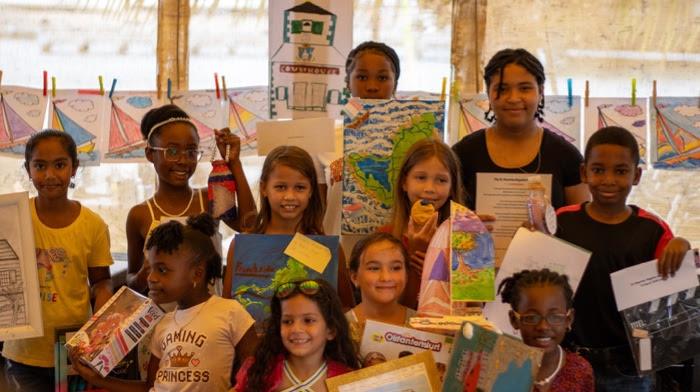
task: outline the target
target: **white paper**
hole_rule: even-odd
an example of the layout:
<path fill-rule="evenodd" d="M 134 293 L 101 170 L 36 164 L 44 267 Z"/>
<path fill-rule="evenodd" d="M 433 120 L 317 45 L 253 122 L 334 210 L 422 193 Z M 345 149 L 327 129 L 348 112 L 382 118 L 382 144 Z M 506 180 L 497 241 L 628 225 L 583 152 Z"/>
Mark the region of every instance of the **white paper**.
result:
<path fill-rule="evenodd" d="M 610 275 L 617 305 L 619 311 L 666 296 L 698 286 L 698 279 L 695 269 L 694 253 L 692 250 L 687 252 L 679 268 L 673 277 L 669 276 L 665 281 L 659 274 L 657 268 L 658 260 L 653 260 L 617 271 Z"/>
<path fill-rule="evenodd" d="M 528 193 L 528 178 L 536 175 L 540 177 L 545 188 L 547 197 L 551 200 L 551 192 L 552 174 L 512 173 L 477 173 L 476 198 L 476 213 L 481 214 L 490 214 L 496 217 L 492 234 L 494 241 L 496 261 L 496 267 L 500 266 L 509 244 L 515 233 L 528 219 L 527 207 Z"/>
<path fill-rule="evenodd" d="M 551 270 L 568 276 L 570 285 L 575 293 L 588 263 L 591 253 L 588 251 L 557 238 L 537 231 L 532 231 L 521 227 L 517 231 L 508 248 L 496 278 L 496 288 L 505 279 L 520 271 L 527 269 L 532 270 L 547 268 Z M 498 299 L 494 302 L 487 303 L 484 309 L 484 314 L 487 319 L 492 322 L 505 333 L 515 336 L 520 336 L 518 331 L 511 326 L 508 316 L 510 305 L 502 302 Z"/>
<path fill-rule="evenodd" d="M 276 147 L 284 145 L 292 145 L 300 147 L 307 151 L 313 156 L 319 153 L 331 152 L 335 151 L 335 141 L 334 120 L 330 118 L 313 118 L 307 119 L 281 121 L 262 121 L 257 123 L 258 151 L 258 155 L 267 155 L 270 151 Z"/>

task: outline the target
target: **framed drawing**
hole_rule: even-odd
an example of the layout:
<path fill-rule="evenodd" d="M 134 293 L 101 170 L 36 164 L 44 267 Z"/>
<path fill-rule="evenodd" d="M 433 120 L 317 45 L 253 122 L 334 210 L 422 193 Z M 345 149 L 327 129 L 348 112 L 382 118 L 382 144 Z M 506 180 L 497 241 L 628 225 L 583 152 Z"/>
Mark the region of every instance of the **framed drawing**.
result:
<path fill-rule="evenodd" d="M 42 317 L 32 224 L 29 207 L 29 198 L 27 192 L 0 195 L 0 214 L 3 218 L 3 223 L 0 227 L 0 341 L 11 340 L 42 336 L 43 331 Z"/>
<path fill-rule="evenodd" d="M 329 392 L 379 392 L 402 391 L 431 392 L 439 392 L 441 385 L 433 356 L 430 350 L 406 356 L 393 360 L 327 379 L 326 384 Z"/>

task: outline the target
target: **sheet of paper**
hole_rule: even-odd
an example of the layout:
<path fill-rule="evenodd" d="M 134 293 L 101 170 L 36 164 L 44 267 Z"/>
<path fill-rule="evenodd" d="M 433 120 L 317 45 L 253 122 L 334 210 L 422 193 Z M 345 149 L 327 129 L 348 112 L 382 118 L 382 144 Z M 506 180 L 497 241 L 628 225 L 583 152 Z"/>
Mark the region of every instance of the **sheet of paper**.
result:
<path fill-rule="evenodd" d="M 287 247 L 284 251 L 284 254 L 293 258 L 307 266 L 320 273 L 323 273 L 331 258 L 331 251 L 324 245 L 302 234 L 297 232 Z"/>
<path fill-rule="evenodd" d="M 539 174 L 546 191 L 546 195 L 551 199 L 551 186 L 552 178 L 551 174 L 507 173 L 477 173 L 476 198 L 476 213 L 481 214 L 490 214 L 496 217 L 492 234 L 494 239 L 496 262 L 496 266 L 500 267 L 507 248 L 514 234 L 528 219 L 527 207 L 528 193 L 528 178 Z"/>
<path fill-rule="evenodd" d="M 267 155 L 273 148 L 283 145 L 292 145 L 300 147 L 313 155 L 325 152 L 331 152 L 335 151 L 335 140 L 334 119 L 328 118 L 313 118 L 309 119 L 278 121 L 262 121 L 257 123 L 258 149 L 258 155 Z"/>
<path fill-rule="evenodd" d="M 591 254 L 590 252 L 560 239 L 537 231 L 532 231 L 521 227 L 517 231 L 508 248 L 496 278 L 496 288 L 506 278 L 520 271 L 527 269 L 540 269 L 547 268 L 556 272 L 566 274 L 575 293 L 584 273 Z M 494 302 L 487 303 L 484 309 L 484 314 L 487 319 L 492 322 L 505 333 L 515 336 L 520 336 L 518 331 L 511 326 L 508 316 L 510 305 L 502 303 L 499 298 Z"/>
<path fill-rule="evenodd" d="M 622 310 L 675 293 L 689 289 L 698 285 L 698 278 L 696 273 L 694 252 L 690 250 L 685 256 L 679 269 L 675 272 L 675 276 L 664 279 L 658 274 L 657 267 L 658 260 L 654 260 L 643 263 L 610 274 L 618 310 Z"/>

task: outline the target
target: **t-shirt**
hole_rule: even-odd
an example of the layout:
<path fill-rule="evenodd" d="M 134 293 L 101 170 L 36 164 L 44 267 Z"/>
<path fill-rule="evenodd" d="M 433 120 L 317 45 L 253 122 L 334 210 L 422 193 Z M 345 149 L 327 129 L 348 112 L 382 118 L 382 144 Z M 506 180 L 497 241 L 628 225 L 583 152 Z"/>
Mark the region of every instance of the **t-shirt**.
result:
<path fill-rule="evenodd" d="M 549 391 L 552 392 L 591 392 L 595 391 L 595 386 L 593 370 L 590 364 L 582 357 L 575 353 L 565 352 L 565 364 L 555 377 L 550 386 Z"/>
<path fill-rule="evenodd" d="M 583 160 L 580 152 L 570 143 L 560 136 L 545 128 L 543 134 L 538 156 L 526 165 L 520 168 L 503 168 L 494 163 L 487 150 L 485 129 L 481 129 L 466 136 L 452 147 L 460 162 L 464 187 L 466 192 L 467 207 L 475 211 L 476 181 L 476 174 L 480 172 L 491 173 L 513 173 L 552 174 L 552 192 L 551 203 L 555 209 L 566 205 L 564 188 L 580 184 L 580 166 Z"/>
<path fill-rule="evenodd" d="M 610 274 L 619 270 L 658 258 L 673 235 L 667 224 L 654 215 L 636 206 L 630 206 L 633 212 L 626 220 L 618 224 L 608 224 L 599 222 L 591 218 L 585 210 L 588 202 L 577 205 L 572 205 L 557 210 L 558 226 L 556 236 L 592 252 L 589 262 L 578 287 L 574 300 L 575 315 L 572 332 L 569 337 L 576 345 L 597 348 L 621 346 L 629 347 L 621 315 L 617 308 L 610 278 Z"/>
<path fill-rule="evenodd" d="M 226 299 L 212 295 L 207 301 L 187 309 L 167 313 L 156 327 L 151 346 L 151 352 L 160 359 L 152 391 L 228 391 L 231 386 L 230 377 L 235 354 L 235 347 L 255 321 L 241 304 L 232 299 Z"/>
<path fill-rule="evenodd" d="M 113 263 L 110 251 L 110 239 L 108 227 L 98 215 L 88 208 L 81 205 L 78 217 L 68 226 L 61 228 L 51 228 L 43 224 L 37 215 L 34 198 L 29 201 L 36 250 L 37 268 L 41 299 L 44 337 L 24 339 L 4 342 L 3 356 L 17 362 L 32 366 L 54 367 L 55 328 L 79 325 L 87 321 L 91 314 L 90 289 L 88 278 L 88 267 L 107 267 Z"/>

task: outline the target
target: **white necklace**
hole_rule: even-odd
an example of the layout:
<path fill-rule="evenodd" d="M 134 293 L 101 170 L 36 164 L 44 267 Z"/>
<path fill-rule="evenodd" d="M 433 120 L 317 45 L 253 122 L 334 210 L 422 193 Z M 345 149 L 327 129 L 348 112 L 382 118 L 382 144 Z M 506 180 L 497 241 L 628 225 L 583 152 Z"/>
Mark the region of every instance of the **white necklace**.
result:
<path fill-rule="evenodd" d="M 173 321 L 179 331 L 183 329 L 188 325 L 195 319 L 197 318 L 204 308 L 208 302 L 208 301 L 211 297 L 204 301 L 201 305 L 201 306 L 193 316 L 187 321 L 182 325 L 179 324 L 177 320 L 178 311 L 182 312 L 185 310 L 180 310 L 176 308 L 173 314 Z"/>
<path fill-rule="evenodd" d="M 537 386 L 544 386 L 550 383 L 556 376 L 561 369 L 563 364 L 564 357 L 564 353 L 562 348 L 558 345 L 559 358 L 557 366 L 555 370 L 548 377 L 544 379 L 539 381 L 535 381 L 534 384 Z"/>
<path fill-rule="evenodd" d="M 190 198 L 188 203 L 184 210 L 178 214 L 171 214 L 167 212 L 157 203 L 156 197 L 154 194 L 153 199 L 154 205 L 165 215 L 169 217 L 180 217 L 184 215 L 189 209 L 190 208 L 194 198 L 195 191 L 191 189 L 190 194 Z"/>

